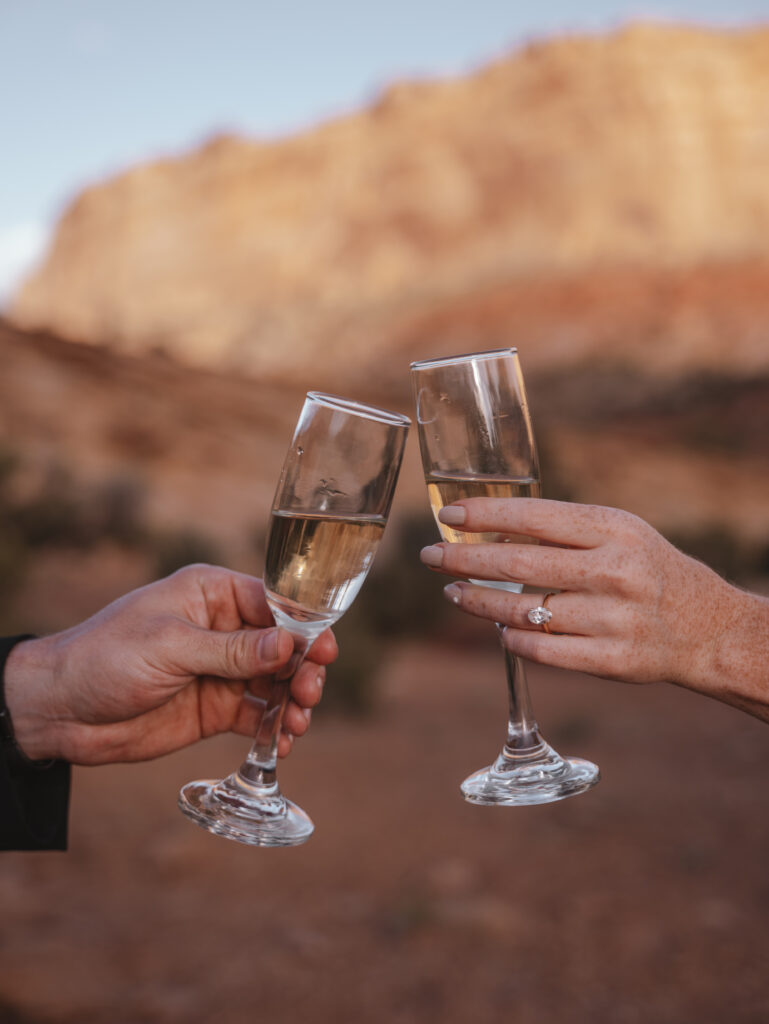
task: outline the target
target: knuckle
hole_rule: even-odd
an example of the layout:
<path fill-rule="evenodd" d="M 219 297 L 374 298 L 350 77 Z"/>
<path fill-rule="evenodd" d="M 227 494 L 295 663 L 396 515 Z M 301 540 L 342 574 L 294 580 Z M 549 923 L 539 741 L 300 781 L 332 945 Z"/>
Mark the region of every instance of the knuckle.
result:
<path fill-rule="evenodd" d="M 594 575 L 594 584 L 598 590 L 606 592 L 613 592 L 617 590 L 623 578 L 613 565 L 605 565 L 597 568 Z"/>
<path fill-rule="evenodd" d="M 514 572 L 512 569 L 506 569 L 498 573 L 497 573 L 495 578 L 499 579 L 501 581 L 508 582 L 519 586 L 524 583 L 525 578 L 525 574 L 519 570 Z"/>
<path fill-rule="evenodd" d="M 625 510 L 619 509 L 614 510 L 615 532 L 621 537 L 630 541 L 645 536 L 650 528 L 646 522 L 636 515 Z"/>
<path fill-rule="evenodd" d="M 532 502 L 531 499 L 523 499 L 530 502 L 526 507 L 526 533 L 532 536 L 537 537 L 547 534 L 552 525 L 552 512 L 550 506 L 543 504 L 536 500 Z M 521 499 L 511 499 L 511 501 L 518 501 Z"/>
<path fill-rule="evenodd" d="M 244 631 L 238 631 L 227 634 L 225 645 L 225 655 L 227 664 L 232 666 L 236 671 L 241 671 L 248 675 L 252 664 L 252 644 L 249 635 Z"/>
<path fill-rule="evenodd" d="M 184 566 L 173 573 L 171 578 L 179 582 L 185 583 L 192 581 L 197 580 L 201 574 L 201 570 L 208 568 L 198 563 L 192 563 Z"/>
<path fill-rule="evenodd" d="M 531 574 L 534 562 L 529 546 L 525 545 L 507 546 L 497 555 L 493 559 L 498 577 L 511 582 L 519 582 L 526 576 Z"/>
<path fill-rule="evenodd" d="M 621 551 L 607 553 L 606 549 L 597 549 L 592 555 L 589 567 L 589 577 L 592 582 L 593 589 L 600 592 L 608 592 L 613 593 L 619 590 L 623 590 L 628 576 L 627 568 L 625 564 L 625 557 Z"/>
<path fill-rule="evenodd" d="M 584 504 L 582 507 L 582 513 L 586 521 L 595 528 L 611 529 L 615 514 L 620 513 L 622 510 L 603 505 L 593 504 Z"/>

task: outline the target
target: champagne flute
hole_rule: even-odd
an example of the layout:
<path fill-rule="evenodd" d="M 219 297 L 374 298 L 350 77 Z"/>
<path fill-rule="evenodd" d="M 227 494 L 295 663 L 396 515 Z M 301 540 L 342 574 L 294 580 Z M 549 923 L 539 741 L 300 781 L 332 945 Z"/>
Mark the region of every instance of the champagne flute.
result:
<path fill-rule="evenodd" d="M 276 623 L 293 634 L 295 648 L 291 660 L 274 678 L 251 751 L 239 769 L 221 781 L 203 780 L 189 783 L 180 790 L 179 805 L 183 813 L 208 831 L 254 846 L 293 846 L 308 839 L 314 827 L 307 813 L 281 794 L 276 777 L 277 745 L 290 682 L 313 642 L 349 608 L 365 579 L 384 531 L 397 480 L 410 421 L 404 416 L 327 394 L 308 392 L 283 466 L 272 507 L 264 580 L 267 601 Z"/>
<path fill-rule="evenodd" d="M 519 361 L 515 348 L 411 363 L 421 453 L 431 506 L 444 541 L 476 543 L 505 542 L 532 543 L 531 538 L 493 533 L 464 533 L 438 521 L 439 509 L 459 499 L 479 496 L 499 498 L 540 497 L 538 460 Z M 561 757 L 542 737 L 532 711 L 523 661 L 504 648 L 510 709 L 506 743 L 495 762 L 468 777 L 460 787 L 468 802 L 490 805 L 538 804 L 558 800 L 585 791 L 599 780 L 598 766 L 582 759 Z M 470 580 L 482 586 L 521 592 L 524 585 L 506 581 Z M 504 627 L 497 623 L 500 640 Z"/>

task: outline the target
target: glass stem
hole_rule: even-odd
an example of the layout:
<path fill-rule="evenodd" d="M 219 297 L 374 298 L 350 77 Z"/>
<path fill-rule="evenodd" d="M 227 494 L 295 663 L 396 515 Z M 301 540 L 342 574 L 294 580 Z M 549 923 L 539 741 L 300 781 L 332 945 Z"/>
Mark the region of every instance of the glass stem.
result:
<path fill-rule="evenodd" d="M 525 759 L 539 755 L 545 746 L 532 710 L 525 669 L 523 660 L 508 650 L 503 643 L 503 625 L 497 624 L 498 635 L 504 651 L 508 686 L 509 704 L 509 714 L 507 738 L 502 757 L 512 760 Z"/>
<path fill-rule="evenodd" d="M 245 760 L 238 771 L 238 776 L 251 785 L 277 788 L 276 772 L 278 744 L 283 716 L 289 696 L 291 680 L 302 664 L 309 648 L 316 637 L 293 634 L 294 651 L 290 659 L 273 677 L 268 698 L 264 706 L 253 744 Z"/>

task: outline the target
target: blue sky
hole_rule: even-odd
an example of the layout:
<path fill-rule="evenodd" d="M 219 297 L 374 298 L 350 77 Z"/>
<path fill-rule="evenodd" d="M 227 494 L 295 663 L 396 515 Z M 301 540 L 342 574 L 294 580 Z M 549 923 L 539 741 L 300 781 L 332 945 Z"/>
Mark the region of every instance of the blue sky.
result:
<path fill-rule="evenodd" d="M 260 137 L 279 136 L 365 104 L 387 83 L 398 78 L 464 74 L 530 40 L 570 31 L 600 31 L 634 19 L 670 19 L 730 25 L 769 19 L 769 0 L 646 0 L 556 0 L 530 5 L 516 0 L 363 0 L 275 0 L 271 3 L 239 0 L 0 0 L 0 144 L 3 156 L 0 195 L 0 303 L 43 249 L 58 214 L 80 188 L 136 162 L 188 149 L 216 131 L 229 130 Z"/>

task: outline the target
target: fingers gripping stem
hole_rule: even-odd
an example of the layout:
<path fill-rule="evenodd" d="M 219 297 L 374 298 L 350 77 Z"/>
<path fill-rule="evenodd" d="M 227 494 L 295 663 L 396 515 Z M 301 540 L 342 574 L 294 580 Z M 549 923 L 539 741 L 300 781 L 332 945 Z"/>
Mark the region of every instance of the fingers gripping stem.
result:
<path fill-rule="evenodd" d="M 273 786 L 276 782 L 277 749 L 283 717 L 289 696 L 291 681 L 301 666 L 312 643 L 316 637 L 294 634 L 294 651 L 288 662 L 273 675 L 269 694 L 262 713 L 253 745 L 245 761 L 239 770 L 239 774 L 249 782 L 261 786 Z"/>

